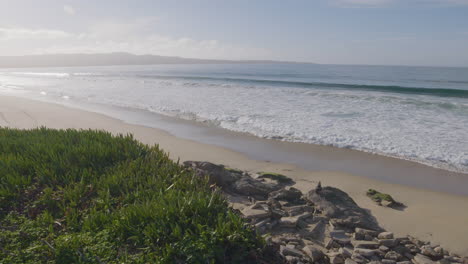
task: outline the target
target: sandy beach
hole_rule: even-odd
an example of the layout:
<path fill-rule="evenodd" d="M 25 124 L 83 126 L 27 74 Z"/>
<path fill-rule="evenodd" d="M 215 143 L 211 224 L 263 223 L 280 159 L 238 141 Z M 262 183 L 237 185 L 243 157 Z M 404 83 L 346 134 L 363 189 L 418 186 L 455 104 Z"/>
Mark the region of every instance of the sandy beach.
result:
<path fill-rule="evenodd" d="M 423 240 L 427 240 L 460 254 L 468 255 L 468 196 L 452 194 L 433 190 L 436 188 L 416 188 L 411 182 L 421 181 L 426 174 L 431 185 L 445 180 L 437 176 L 446 172 L 406 161 L 394 161 L 394 159 L 374 155 L 360 154 L 355 158 L 361 162 L 375 162 L 374 168 L 366 173 L 360 174 L 358 169 L 345 172 L 340 166 L 353 166 L 345 162 L 339 166 L 313 166 L 305 168 L 297 166 L 286 160 L 252 158 L 242 153 L 218 146 L 181 138 L 159 129 L 138 125 L 133 125 L 105 115 L 66 107 L 60 105 L 7 96 L 0 96 L 0 126 L 4 126 L 25 129 L 43 126 L 60 129 L 70 128 L 83 129 L 101 129 L 116 133 L 131 133 L 140 141 L 147 144 L 158 144 L 175 159 L 186 160 L 201 160 L 224 164 L 231 167 L 253 172 L 263 171 L 280 172 L 294 179 L 298 188 L 305 192 L 313 188 L 319 180 L 324 185 L 337 187 L 345 191 L 362 207 L 370 210 L 384 228 L 394 232 L 398 235 L 411 235 Z M 402 211 L 377 206 L 364 194 L 369 187 L 390 194 L 408 207 Z M 324 147 L 316 147 L 314 153 L 322 154 L 325 163 L 330 160 L 337 162 L 349 152 L 338 150 L 332 151 Z M 392 173 L 397 179 L 403 170 L 414 170 L 418 175 L 411 179 L 405 179 L 410 183 L 406 185 L 385 182 L 377 179 L 391 177 Z M 295 146 L 300 149 L 303 144 L 290 144 L 278 143 L 277 147 L 285 151 Z M 452 182 L 465 175 L 454 175 L 447 172 Z M 381 174 L 385 176 L 371 177 L 371 174 Z M 304 156 L 311 150 L 303 150 Z M 467 188 L 461 184 L 460 189 Z M 218 135 L 218 139 L 223 137 Z"/>

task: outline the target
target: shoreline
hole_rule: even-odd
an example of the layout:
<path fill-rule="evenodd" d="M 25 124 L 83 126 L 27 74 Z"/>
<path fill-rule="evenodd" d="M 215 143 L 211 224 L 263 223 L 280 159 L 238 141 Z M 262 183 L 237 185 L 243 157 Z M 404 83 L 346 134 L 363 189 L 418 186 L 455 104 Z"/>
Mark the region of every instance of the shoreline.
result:
<path fill-rule="evenodd" d="M 252 172 L 265 171 L 278 172 L 286 175 L 296 181 L 296 187 L 302 191 L 307 191 L 313 188 L 319 180 L 325 185 L 337 187 L 348 193 L 361 207 L 369 209 L 383 227 L 401 235 L 409 234 L 423 240 L 429 240 L 462 255 L 468 255 L 468 228 L 464 228 L 468 220 L 468 213 L 463 210 L 468 202 L 468 196 L 458 195 L 433 191 L 385 182 L 370 178 L 358 173 L 348 173 L 340 172 L 339 168 L 332 170 L 320 169 L 320 167 L 302 169 L 298 166 L 284 161 L 278 163 L 274 158 L 267 161 L 259 160 L 248 156 L 238 151 L 233 151 L 217 145 L 201 143 L 175 136 L 163 130 L 139 125 L 133 125 L 105 115 L 71 108 L 56 104 L 36 101 L 16 97 L 0 95 L 0 125 L 25 129 L 41 126 L 46 126 L 50 128 L 102 129 L 115 133 L 132 133 L 135 138 L 147 144 L 153 144 L 158 143 L 164 151 L 169 152 L 171 157 L 182 161 L 189 160 L 205 160 Z M 399 211 L 377 206 L 364 194 L 368 188 L 373 188 L 391 195 L 408 206 L 404 211 Z M 374 163 L 376 172 L 380 170 L 391 175 L 398 175 L 399 171 L 388 171 L 396 168 L 391 161 L 387 168 Z M 337 153 L 330 153 L 326 147 L 315 152 L 324 160 L 332 163 L 336 162 L 329 159 Z M 278 142 L 279 148 L 288 150 L 287 146 L 294 146 Z M 409 168 L 418 167 L 414 162 L 407 161 Z M 359 157 L 363 163 L 370 162 L 365 158 Z M 382 157 L 382 161 L 388 161 L 388 157 Z M 213 139 L 213 134 L 204 136 Z M 350 166 L 346 163 L 339 166 Z M 304 150 L 303 154 L 309 153 Z"/>
<path fill-rule="evenodd" d="M 307 143 L 283 141 L 258 137 L 249 133 L 232 131 L 224 128 L 205 123 L 168 116 L 141 109 L 137 109 L 96 104 L 82 101 L 64 100 L 60 102 L 44 99 L 37 99 L 37 101 L 61 105 L 63 106 L 104 115 L 131 125 L 138 125 L 162 130 L 176 137 L 206 144 L 213 145 L 246 155 L 249 159 L 278 163 L 286 163 L 294 165 L 306 170 L 319 171 L 338 171 L 381 181 L 435 191 L 468 196 L 468 173 L 460 172 L 431 166 L 421 162 L 388 155 L 338 147 Z"/>

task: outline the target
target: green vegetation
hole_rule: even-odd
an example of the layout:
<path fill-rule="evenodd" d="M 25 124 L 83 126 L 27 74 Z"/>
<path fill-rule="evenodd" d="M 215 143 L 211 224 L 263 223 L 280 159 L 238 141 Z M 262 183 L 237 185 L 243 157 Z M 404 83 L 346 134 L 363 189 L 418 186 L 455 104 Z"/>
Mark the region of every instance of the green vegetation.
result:
<path fill-rule="evenodd" d="M 293 180 L 284 175 L 278 173 L 266 172 L 259 172 L 258 174 L 258 178 L 268 178 L 274 180 L 275 180 L 280 183 L 286 184 L 290 184 L 294 183 Z"/>
<path fill-rule="evenodd" d="M 228 204 L 216 190 L 211 190 L 206 179 L 198 177 L 175 162 L 171 161 L 166 154 L 157 147 L 149 147 L 138 142 L 130 136 L 113 136 L 107 132 L 86 130 L 81 131 L 40 129 L 26 131 L 0 128 L 0 263 L 213 263 L 217 262 L 232 263 L 254 262 L 262 245 L 258 236 L 241 218 L 228 208 Z"/>
<path fill-rule="evenodd" d="M 379 192 L 373 189 L 369 189 L 366 194 L 374 201 L 377 202 L 386 201 L 394 203 L 396 202 L 392 197 L 391 195 Z"/>
<path fill-rule="evenodd" d="M 226 170 L 232 173 L 241 174 L 243 173 L 243 171 L 238 169 L 233 168 L 225 167 L 225 171 Z"/>

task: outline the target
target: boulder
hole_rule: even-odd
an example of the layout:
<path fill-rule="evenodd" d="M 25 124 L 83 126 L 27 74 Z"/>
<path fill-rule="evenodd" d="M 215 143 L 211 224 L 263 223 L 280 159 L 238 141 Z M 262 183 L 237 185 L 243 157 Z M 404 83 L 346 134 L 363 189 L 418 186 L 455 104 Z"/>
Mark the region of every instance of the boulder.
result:
<path fill-rule="evenodd" d="M 323 212 L 324 215 L 330 218 L 334 218 L 332 220 L 335 225 L 342 226 L 346 228 L 354 230 L 357 227 L 372 230 L 382 230 L 375 219 L 367 210 L 360 208 L 348 194 L 336 188 L 330 187 L 323 187 L 319 190 L 315 189 L 310 191 L 306 196 L 307 199 L 314 204 L 316 208 Z"/>

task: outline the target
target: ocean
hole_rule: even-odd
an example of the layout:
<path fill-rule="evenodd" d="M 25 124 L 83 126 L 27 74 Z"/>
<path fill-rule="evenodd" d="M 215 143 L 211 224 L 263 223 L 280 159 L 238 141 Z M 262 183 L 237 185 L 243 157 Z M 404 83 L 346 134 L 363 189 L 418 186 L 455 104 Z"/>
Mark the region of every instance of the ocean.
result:
<path fill-rule="evenodd" d="M 0 70 L 0 94 L 13 95 L 59 103 L 90 104 L 130 108 L 203 123 L 234 131 L 243 132 L 260 137 L 286 141 L 308 143 L 353 149 L 415 161 L 435 167 L 460 172 L 468 173 L 468 68 L 332 65 L 302 64 L 196 64 L 190 65 L 161 65 L 4 69 Z"/>

